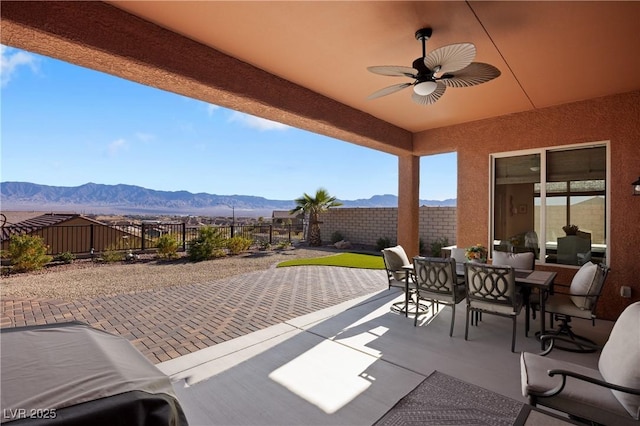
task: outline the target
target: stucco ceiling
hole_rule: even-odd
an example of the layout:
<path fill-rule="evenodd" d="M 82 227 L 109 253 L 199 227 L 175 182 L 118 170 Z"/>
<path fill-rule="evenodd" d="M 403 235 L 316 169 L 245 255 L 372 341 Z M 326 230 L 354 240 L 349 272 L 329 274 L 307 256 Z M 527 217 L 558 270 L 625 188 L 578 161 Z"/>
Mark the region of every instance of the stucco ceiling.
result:
<path fill-rule="evenodd" d="M 636 24 L 640 18 L 640 2 L 551 2 L 428 1 L 420 2 L 270 2 L 110 1 L 112 5 L 268 72 L 411 132 L 419 131 L 640 89 L 640 33 Z M 412 103 L 410 88 L 376 100 L 366 100 L 367 96 L 380 88 L 405 81 L 401 78 L 379 76 L 368 72 L 366 68 L 373 65 L 409 65 L 421 55 L 421 46 L 414 36 L 415 31 L 424 27 L 433 27 L 433 36 L 427 43 L 427 51 L 452 43 L 473 42 L 478 50 L 475 61 L 489 63 L 500 69 L 502 75 L 493 81 L 470 88 L 449 89 L 439 101 L 429 107 Z"/>

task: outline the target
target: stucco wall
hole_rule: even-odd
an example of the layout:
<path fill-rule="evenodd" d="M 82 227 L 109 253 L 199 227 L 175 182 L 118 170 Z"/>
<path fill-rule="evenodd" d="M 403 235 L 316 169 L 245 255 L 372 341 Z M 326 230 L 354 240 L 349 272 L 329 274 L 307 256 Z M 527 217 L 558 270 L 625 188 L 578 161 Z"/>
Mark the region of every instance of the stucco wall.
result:
<path fill-rule="evenodd" d="M 334 232 L 339 231 L 350 243 L 375 246 L 378 239 L 382 237 L 390 239 L 392 243 L 397 243 L 397 226 L 398 208 L 334 208 L 323 214 L 320 218 L 321 222 L 321 236 L 324 243 L 329 243 Z M 447 238 L 451 246 L 456 242 L 456 207 L 419 207 L 419 235 L 427 248 L 435 240 L 441 238 Z"/>
<path fill-rule="evenodd" d="M 422 132 L 414 136 L 414 148 L 417 156 L 456 150 L 458 155 L 457 223 L 459 245 L 464 246 L 479 242 L 489 243 L 489 155 L 493 153 L 603 141 L 609 141 L 611 178 L 608 183 L 611 193 L 610 232 L 608 236 L 610 250 L 609 264 L 611 271 L 607 279 L 598 311 L 601 317 L 615 319 L 626 306 L 640 299 L 640 263 L 637 255 L 640 244 L 640 197 L 631 196 L 631 184 L 640 174 L 640 91 L 552 107 Z M 557 282 L 569 283 L 578 268 L 549 266 L 544 268 L 558 271 Z M 620 286 L 631 286 L 632 298 L 621 298 Z"/>

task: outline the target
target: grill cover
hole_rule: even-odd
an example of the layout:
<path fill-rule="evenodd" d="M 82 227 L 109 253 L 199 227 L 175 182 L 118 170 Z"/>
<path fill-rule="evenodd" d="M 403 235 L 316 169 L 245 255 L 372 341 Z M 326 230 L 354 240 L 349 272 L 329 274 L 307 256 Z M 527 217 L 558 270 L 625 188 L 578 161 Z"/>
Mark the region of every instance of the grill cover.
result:
<path fill-rule="evenodd" d="M 187 425 L 186 418 L 175 395 L 169 378 L 154 366 L 126 339 L 91 327 L 78 321 L 47 325 L 0 329 L 1 406 L 2 414 L 0 422 L 16 426 L 20 424 L 73 425 L 77 424 L 108 425 Z"/>

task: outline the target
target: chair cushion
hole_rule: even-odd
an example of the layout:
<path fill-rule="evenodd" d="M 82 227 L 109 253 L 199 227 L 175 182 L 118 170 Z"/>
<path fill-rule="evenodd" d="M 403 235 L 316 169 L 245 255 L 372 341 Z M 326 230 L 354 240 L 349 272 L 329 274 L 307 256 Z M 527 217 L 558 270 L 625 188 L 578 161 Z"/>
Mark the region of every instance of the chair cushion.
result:
<path fill-rule="evenodd" d="M 520 269 L 531 270 L 534 264 L 535 254 L 532 252 L 514 253 L 510 253 L 497 251 L 493 251 L 492 260 L 492 264 L 496 266 L 510 266 L 516 269 Z"/>
<path fill-rule="evenodd" d="M 545 308 L 547 313 L 555 313 L 569 316 L 575 318 L 580 318 L 588 320 L 591 320 L 595 318 L 594 314 L 589 310 L 579 309 L 567 294 L 556 293 L 548 297 L 545 303 Z"/>
<path fill-rule="evenodd" d="M 594 279 L 597 269 L 597 265 L 589 261 L 582 266 L 575 275 L 572 280 L 569 291 L 572 300 L 578 308 L 586 310 L 591 309 L 591 299 L 583 296 L 594 294 L 594 291 L 599 290 L 593 284 Z M 583 295 L 581 296 L 574 296 L 576 295 Z"/>
<path fill-rule="evenodd" d="M 608 382 L 640 390 L 640 302 L 636 302 L 625 309 L 615 323 L 608 340 L 601 352 L 598 367 L 604 379 Z M 640 419 L 640 395 L 633 395 L 613 390 L 614 395 L 634 419 Z"/>
<path fill-rule="evenodd" d="M 412 265 L 407 256 L 402 246 L 398 245 L 397 246 L 384 249 L 385 257 L 387 263 L 386 267 L 387 266 L 393 275 L 396 280 L 404 280 L 407 272 L 401 271 L 403 267 Z"/>
<path fill-rule="evenodd" d="M 546 398 L 540 397 L 537 403 L 557 410 L 570 413 L 605 424 L 624 424 L 631 420 L 626 411 L 610 391 L 606 388 L 585 382 L 569 378 L 564 389 L 558 395 Z M 521 384 L 523 396 L 540 395 L 556 387 L 561 381 L 561 375 L 550 377 L 546 372 L 553 369 L 563 369 L 597 379 L 604 379 L 598 370 L 554 358 L 550 356 L 545 357 L 527 352 L 523 352 L 520 359 L 521 369 Z"/>
<path fill-rule="evenodd" d="M 522 306 L 521 300 L 519 299 L 519 295 L 516 295 L 516 300 L 513 305 L 507 304 L 500 304 L 477 300 L 472 300 L 468 301 L 468 305 L 472 308 L 476 309 L 480 309 L 486 312 L 490 313 L 492 312 L 504 315 L 511 315 L 509 316 L 517 315 L 520 313 Z"/>

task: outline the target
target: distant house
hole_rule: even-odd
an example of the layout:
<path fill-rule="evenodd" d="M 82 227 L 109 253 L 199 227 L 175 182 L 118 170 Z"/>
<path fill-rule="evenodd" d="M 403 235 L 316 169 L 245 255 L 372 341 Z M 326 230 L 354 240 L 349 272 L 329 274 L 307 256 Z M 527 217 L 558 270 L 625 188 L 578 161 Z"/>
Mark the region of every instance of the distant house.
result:
<path fill-rule="evenodd" d="M 272 223 L 275 225 L 284 225 L 289 224 L 296 225 L 302 225 L 304 220 L 304 213 L 295 214 L 291 214 L 288 210 L 284 211 L 278 210 L 273 210 L 272 213 Z"/>
<path fill-rule="evenodd" d="M 8 249 L 10 238 L 15 235 L 29 235 L 40 236 L 49 248 L 48 253 L 55 254 L 67 252 L 76 253 L 90 253 L 93 248 L 97 252 L 112 249 L 122 250 L 131 247 L 139 247 L 141 243 L 141 237 L 132 232 L 113 227 L 79 214 L 59 214 L 51 213 L 42 215 L 13 224 L 2 226 L 0 239 L 2 250 Z"/>

